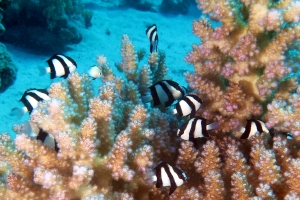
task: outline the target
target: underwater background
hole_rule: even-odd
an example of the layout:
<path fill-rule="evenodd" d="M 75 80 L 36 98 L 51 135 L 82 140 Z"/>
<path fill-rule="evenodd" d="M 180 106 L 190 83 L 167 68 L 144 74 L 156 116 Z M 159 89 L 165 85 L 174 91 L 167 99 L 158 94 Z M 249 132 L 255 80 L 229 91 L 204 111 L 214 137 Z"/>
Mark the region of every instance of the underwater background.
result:
<path fill-rule="evenodd" d="M 104 55 L 115 73 L 119 73 L 114 64 L 121 62 L 121 41 L 122 35 L 127 34 L 130 38 L 135 46 L 136 50 L 142 49 L 146 50 L 145 58 L 150 54 L 149 49 L 150 44 L 145 32 L 148 26 L 155 24 L 158 26 L 158 30 L 159 40 L 158 49 L 166 53 L 166 61 L 168 69 L 168 77 L 172 77 L 173 80 L 187 86 L 183 73 L 187 71 L 192 71 L 192 67 L 184 61 L 184 57 L 191 48 L 191 44 L 200 41 L 193 34 L 191 25 L 193 21 L 201 16 L 201 12 L 196 8 L 195 2 L 190 2 L 185 8 L 175 7 L 174 10 L 160 11 L 163 7 L 161 1 L 145 2 L 144 8 L 135 1 L 82 1 L 73 3 L 78 1 L 69 1 L 79 8 L 92 13 L 89 27 L 87 27 L 82 19 L 73 13 L 68 22 L 56 20 L 55 30 L 57 31 L 63 27 L 68 23 L 75 27 L 81 38 L 79 41 L 71 42 L 65 33 L 66 41 L 56 41 L 45 33 L 53 28 L 48 27 L 49 23 L 46 18 L 42 22 L 43 11 L 41 7 L 38 7 L 38 1 L 11 1 L 10 5 L 5 6 L 4 18 L 2 22 L 7 29 L 0 39 L 12 57 L 12 61 L 16 68 L 16 79 L 14 83 L 3 92 L 0 95 L 1 106 L 2 110 L 0 114 L 1 120 L 0 132 L 8 132 L 12 137 L 16 136 L 11 126 L 21 121 L 26 121 L 29 117 L 27 113 L 21 120 L 15 117 L 10 115 L 11 109 L 17 107 L 23 107 L 22 103 L 18 102 L 25 91 L 30 88 L 48 88 L 51 83 L 58 80 L 50 80 L 49 75 L 39 76 L 38 66 L 46 66 L 46 62 L 54 53 L 63 53 L 71 57 L 77 62 L 78 66 L 77 71 L 80 73 L 86 73 L 93 65 L 97 64 L 96 60 L 98 55 Z M 13 10 L 25 4 L 24 12 L 9 21 L 5 17 L 10 12 L 21 12 Z M 65 1 L 48 1 L 49 7 L 54 6 L 53 10 L 60 9 Z M 28 19 L 17 26 L 13 26 L 15 19 L 20 21 L 27 16 Z M 95 89 L 101 84 L 101 80 L 94 80 Z M 28 35 L 24 36 L 24 29 L 34 29 L 29 31 Z M 40 29 L 44 29 L 43 31 L 35 32 Z M 10 39 L 9 34 L 13 34 Z M 5 74 L 4 70 L 0 74 Z M 190 3 L 194 6 L 189 7 Z M 147 62 L 144 59 L 142 63 Z M 13 31 L 9 30 L 12 27 Z"/>
<path fill-rule="evenodd" d="M 42 200 L 129 200 L 148 200 L 246 199 L 278 199 L 289 200 L 300 199 L 300 31 L 300 0 L 96 0 L 0 0 L 0 134 L 0 200 Z M 50 79 L 50 74 L 40 75 L 39 69 L 47 67 L 47 59 L 58 53 L 65 54 L 69 71 L 73 67 L 72 58 L 77 64 L 77 69 L 64 78 Z M 20 118 L 14 115 L 24 105 L 19 101 L 26 90 L 32 88 L 46 89 L 49 96 L 34 109 Z M 158 51 L 150 52 L 150 45 L 156 45 L 156 39 L 148 37 L 148 31 L 155 32 L 156 26 L 158 37 Z M 96 65 L 102 77 L 91 77 L 91 71 Z M 28 98 L 39 98 L 31 93 Z"/>

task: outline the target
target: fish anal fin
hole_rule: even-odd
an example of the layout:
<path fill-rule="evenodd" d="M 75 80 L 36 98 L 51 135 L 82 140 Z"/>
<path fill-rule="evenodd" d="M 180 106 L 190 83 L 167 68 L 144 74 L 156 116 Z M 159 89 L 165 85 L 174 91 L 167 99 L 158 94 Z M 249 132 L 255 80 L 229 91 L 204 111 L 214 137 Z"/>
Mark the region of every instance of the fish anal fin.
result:
<path fill-rule="evenodd" d="M 170 101 L 165 102 L 164 106 L 165 104 L 165 107 L 168 107 L 172 105 L 174 101 L 172 100 L 168 100 Z"/>
<path fill-rule="evenodd" d="M 191 142 L 193 142 L 193 147 L 196 149 L 200 148 L 199 147 L 197 140 L 193 138 L 194 139 L 190 139 Z"/>
<path fill-rule="evenodd" d="M 171 184 L 170 191 L 169 190 L 169 195 L 172 195 L 174 191 L 175 191 L 177 187 L 175 183 L 173 184 Z"/>
<path fill-rule="evenodd" d="M 152 100 L 153 100 L 151 95 L 145 95 L 147 96 L 142 96 L 141 98 L 143 103 L 147 103 L 151 101 Z"/>
<path fill-rule="evenodd" d="M 162 180 L 158 179 L 156 182 L 156 188 L 161 188 L 162 186 Z"/>

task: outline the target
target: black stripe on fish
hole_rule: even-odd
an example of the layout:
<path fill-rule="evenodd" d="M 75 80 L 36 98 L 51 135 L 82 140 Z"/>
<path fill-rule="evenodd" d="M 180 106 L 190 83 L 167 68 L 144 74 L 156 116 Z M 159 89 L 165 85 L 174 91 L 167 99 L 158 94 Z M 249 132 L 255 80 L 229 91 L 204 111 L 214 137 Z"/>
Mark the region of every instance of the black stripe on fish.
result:
<path fill-rule="evenodd" d="M 168 99 L 168 101 L 167 102 L 174 101 L 173 96 L 169 89 L 168 85 L 165 84 L 168 84 L 166 80 L 163 80 L 156 83 L 150 87 L 150 91 L 152 96 L 153 102 L 153 106 L 156 106 L 166 102 L 162 102 L 163 95 L 166 95 Z M 159 94 L 158 91 L 158 87 L 161 87 L 164 93 L 165 94 Z"/>
<path fill-rule="evenodd" d="M 168 164 L 164 167 L 166 174 L 167 172 L 168 177 L 170 181 L 170 186 L 171 184 L 169 194 L 170 195 L 176 190 L 177 186 L 174 179 L 174 174 L 171 173 L 169 168 L 168 165 Z"/>
<path fill-rule="evenodd" d="M 182 109 L 180 103 L 179 102 L 175 105 L 175 109 L 177 110 L 177 115 L 180 117 L 184 116 L 183 115 Z"/>
<path fill-rule="evenodd" d="M 48 135 L 49 134 L 45 132 L 40 129 L 38 136 L 37 135 L 36 139 L 42 141 L 40 142 L 44 142 L 46 138 Z"/>
<path fill-rule="evenodd" d="M 169 88 L 170 86 L 174 88 L 181 93 L 181 96 L 179 98 L 180 98 L 185 95 L 185 91 L 184 90 L 177 82 L 169 80 L 164 80 L 168 85 L 168 94 L 169 92 L 168 97 L 170 93 L 171 98 L 168 98 L 170 99 L 166 102 L 165 103 L 165 107 L 167 107 L 173 104 L 174 101 L 178 99 L 178 98 L 175 98 L 173 93 L 171 92 Z"/>
<path fill-rule="evenodd" d="M 181 99 L 184 101 L 188 104 L 192 112 L 191 111 L 191 115 L 193 115 L 194 117 L 196 108 L 194 104 L 189 98 L 185 96 L 184 99 Z M 181 115 L 178 116 L 183 116 L 182 109 L 181 111 L 181 107 L 180 105 Z"/>
<path fill-rule="evenodd" d="M 166 94 L 168 98 L 168 100 L 169 101 L 165 102 L 165 107 L 167 107 L 171 105 L 175 100 L 173 95 L 169 88 L 171 86 L 175 87 L 171 84 L 173 83 L 171 82 L 164 81 L 166 82 L 162 82 L 162 84 L 160 84 L 162 88 Z"/>
<path fill-rule="evenodd" d="M 187 131 L 187 126 L 188 126 L 191 119 L 190 120 L 186 122 L 182 125 L 181 126 L 178 130 L 180 131 L 176 134 L 179 136 L 180 137 L 184 134 L 185 134 L 186 129 Z M 189 130 L 189 136 L 190 134 L 191 130 L 190 132 Z"/>
<path fill-rule="evenodd" d="M 247 139 L 249 137 L 252 126 L 252 120 L 247 120 L 247 122 L 244 133 L 241 135 L 240 139 Z"/>
<path fill-rule="evenodd" d="M 54 148 L 56 152 L 59 152 L 60 149 L 59 148 L 56 140 L 54 140 L 55 142 L 55 148 Z"/>
<path fill-rule="evenodd" d="M 157 91 L 156 87 L 154 86 L 156 85 L 154 85 L 150 87 L 150 91 L 152 96 L 153 102 L 153 106 L 157 106 L 157 105 L 161 104 L 160 101 Z"/>

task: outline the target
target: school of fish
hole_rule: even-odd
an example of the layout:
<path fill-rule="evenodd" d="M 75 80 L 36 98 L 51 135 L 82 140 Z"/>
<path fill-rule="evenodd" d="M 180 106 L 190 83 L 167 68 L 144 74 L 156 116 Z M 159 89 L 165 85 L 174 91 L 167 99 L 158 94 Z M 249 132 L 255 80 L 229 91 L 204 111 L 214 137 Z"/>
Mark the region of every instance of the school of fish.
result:
<path fill-rule="evenodd" d="M 217 129 L 219 125 L 215 122 L 209 123 L 207 119 L 196 115 L 197 112 L 203 103 L 200 97 L 195 94 L 189 94 L 188 89 L 171 80 L 161 80 L 149 87 L 149 93 L 146 95 L 141 97 L 144 104 L 151 102 L 153 106 L 158 106 L 163 104 L 166 108 L 173 105 L 175 107 L 169 111 L 170 113 L 178 116 L 187 118 L 187 121 L 178 128 L 177 136 L 184 140 L 187 140 L 193 142 L 195 148 L 198 148 L 197 139 L 206 138 L 210 137 L 209 131 Z M 181 186 L 188 178 L 182 170 L 164 161 L 162 161 L 154 168 L 155 174 L 147 180 L 156 183 L 157 188 L 170 187 L 169 196 L 175 191 L 177 187 Z M 48 66 L 38 67 L 41 75 L 50 74 L 50 79 L 59 78 L 66 78 L 77 69 L 77 63 L 70 57 L 63 54 L 53 54 L 46 62 Z M 16 116 L 21 117 L 27 112 L 30 114 L 34 109 L 38 107 L 38 103 L 42 101 L 47 101 L 51 99 L 47 90 L 46 89 L 30 88 L 25 91 L 20 100 L 24 107 L 20 108 L 13 108 L 11 114 Z M 241 134 L 240 139 L 247 139 L 258 133 L 264 133 L 262 132 L 273 134 L 273 132 L 268 130 L 264 122 L 257 119 L 249 119 L 245 126 L 239 127 L 237 131 Z M 53 136 L 40 129 L 35 133 L 28 122 L 24 125 L 24 129 L 27 134 L 43 143 L 58 152 L 59 152 L 59 147 Z M 150 42 L 150 53 L 157 52 L 158 41 L 157 26 L 154 24 L 147 28 L 146 34 Z M 98 66 L 94 65 L 87 72 L 92 79 L 100 78 L 102 75 L 102 71 Z M 293 139 L 291 135 L 287 133 L 287 139 Z"/>

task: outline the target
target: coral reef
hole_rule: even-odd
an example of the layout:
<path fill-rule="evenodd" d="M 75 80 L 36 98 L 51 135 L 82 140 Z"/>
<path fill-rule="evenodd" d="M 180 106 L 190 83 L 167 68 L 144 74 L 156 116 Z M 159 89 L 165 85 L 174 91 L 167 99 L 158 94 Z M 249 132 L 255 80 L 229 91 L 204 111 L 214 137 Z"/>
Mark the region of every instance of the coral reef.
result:
<path fill-rule="evenodd" d="M 82 36 L 78 28 L 81 27 L 87 27 L 91 26 L 92 11 L 83 8 L 79 1 L 73 0 L 57 0 L 53 1 L 49 0 L 45 1 L 37 1 L 17 0 L 15 3 L 8 7 L 8 9 L 4 11 L 4 18 L 3 22 L 7 30 L 1 37 L 6 42 L 32 49 L 36 49 L 46 51 L 60 51 L 65 48 L 69 44 L 75 44 L 81 42 Z"/>
<path fill-rule="evenodd" d="M 12 0 L 1 0 L 0 3 L 0 8 L 5 9 L 12 3 Z"/>
<path fill-rule="evenodd" d="M 134 48 L 127 35 L 122 38 L 122 61 L 119 66 L 124 73 L 125 78 L 116 77 L 108 65 L 104 56 L 99 56 L 97 60 L 103 71 L 103 84 L 99 89 L 99 94 L 94 97 L 92 81 L 87 75 L 80 75 L 76 72 L 71 74 L 67 80 L 54 83 L 49 87 L 49 94 L 51 100 L 42 102 L 31 114 L 30 121 L 32 127 L 36 127 L 52 135 L 57 142 L 60 149 L 58 153 L 47 146 L 23 133 L 22 124 L 16 125 L 15 129 L 18 134 L 14 142 L 4 133 L 0 135 L 0 146 L 1 174 L 6 176 L 6 186 L 2 183 L 0 189 L 0 196 L 7 199 L 101 199 L 100 197 L 107 199 L 147 199 L 153 184 L 147 184 L 145 180 L 152 175 L 151 167 L 162 159 L 171 161 L 170 155 L 176 155 L 175 137 L 170 137 L 171 125 L 175 124 L 176 118 L 170 118 L 158 109 L 147 108 L 141 102 L 140 97 L 152 83 L 155 73 L 160 74 L 157 78 L 163 78 L 166 73 L 163 53 L 155 53 L 149 56 L 149 64 L 139 67 Z"/>
<path fill-rule="evenodd" d="M 13 84 L 16 78 L 17 72 L 17 67 L 13 64 L 11 56 L 7 51 L 5 45 L 1 43 L 0 44 L 0 93 L 5 91 L 7 88 Z"/>
<path fill-rule="evenodd" d="M 7 88 L 13 84 L 16 78 L 17 71 L 17 67 L 13 64 L 11 56 L 7 50 L 4 44 L 0 43 L 0 93 L 4 92 Z M 0 8 L 3 12 L 3 9 L 5 9 L 11 4 L 11 0 L 3 0 L 5 1 L 0 1 Z M 1 12 L 0 17 L 0 35 L 1 35 L 5 32 L 5 28 L 3 24 L 2 23 L 3 15 Z"/>
<path fill-rule="evenodd" d="M 2 0 L 0 2 L 0 7 L 1 11 L 0 16 L 0 23 L 1 21 L 0 26 L 0 35 L 2 35 L 4 33 L 5 29 L 4 25 L 2 24 L 3 14 L 3 10 L 7 9 L 10 5 L 12 2 L 12 0 L 6 0 L 2 1 Z"/>
<path fill-rule="evenodd" d="M 201 181 L 190 181 L 183 187 L 194 188 L 192 192 L 206 199 L 296 199 L 300 196 L 298 188 L 299 162 L 299 155 L 300 139 L 298 110 L 299 84 L 299 62 L 298 64 L 300 29 L 299 23 L 300 7 L 299 1 L 242 1 L 223 0 L 218 2 L 197 0 L 198 6 L 209 18 L 203 17 L 193 23 L 193 33 L 201 39 L 200 45 L 193 45 L 193 51 L 187 55 L 186 61 L 194 65 L 195 72 L 185 74 L 191 89 L 203 99 L 203 104 L 197 114 L 219 124 L 220 128 L 213 133 L 208 141 L 203 141 L 204 145 L 197 152 L 189 142 L 182 142 L 177 163 L 190 177 L 198 173 Z M 263 120 L 274 135 L 265 133 L 251 137 L 248 141 L 237 139 L 241 134 L 238 128 L 246 125 L 247 120 L 253 118 Z M 221 25 L 213 28 L 210 20 L 219 21 Z M 286 140 L 286 133 L 291 133 L 295 140 Z M 179 160 L 185 158 L 184 162 Z"/>
<path fill-rule="evenodd" d="M 164 79 L 166 74 L 165 56 L 162 52 L 149 54 L 148 64 L 138 66 L 143 53 L 137 54 L 127 35 L 123 36 L 121 53 L 122 61 L 117 66 L 124 76 L 118 77 L 114 75 L 104 56 L 98 56 L 98 64 L 103 72 L 102 84 L 96 96 L 92 92 L 92 83 L 87 75 L 71 74 L 68 79 L 52 84 L 49 89 L 51 100 L 43 102 L 32 113 L 30 119 L 31 125 L 53 135 L 60 149 L 59 153 L 24 134 L 22 124 L 16 125 L 15 129 L 18 134 L 13 142 L 6 133 L 0 134 L 0 195 L 7 199 L 107 199 L 281 199 L 300 199 L 300 165 L 299 150 L 300 146 L 299 115 L 299 41 L 300 32 L 299 25 L 300 3 L 292 0 L 272 1 L 257 0 L 249 1 L 222 0 L 218 2 L 198 0 L 198 7 L 212 19 L 221 22 L 220 26 L 213 28 L 210 24 L 210 19 L 204 17 L 193 23 L 193 31 L 203 42 L 199 45 L 194 45 L 192 52 L 187 55 L 186 61 L 194 65 L 196 71 L 185 75 L 192 91 L 201 97 L 203 103 L 196 115 L 204 117 L 210 122 L 218 122 L 219 128 L 210 132 L 210 137 L 198 139 L 198 149 L 189 141 L 182 141 L 176 134 L 176 130 L 187 118 L 180 119 L 168 113 L 166 108 L 152 108 L 141 103 L 140 95 L 145 95 L 148 87 L 158 80 Z M 162 160 L 177 166 L 187 174 L 188 180 L 169 197 L 167 188 L 157 189 L 154 183 L 146 182 L 153 174 L 153 167 Z M 238 128 L 245 125 L 250 117 L 265 121 L 272 134 L 266 133 L 257 134 L 245 140 L 239 139 Z M 294 139 L 287 139 L 286 133 L 291 133 Z"/>
<path fill-rule="evenodd" d="M 296 140 L 300 140 L 298 136 L 299 125 L 287 127 L 284 122 L 292 124 L 298 120 L 289 121 L 278 116 L 278 112 L 284 115 L 283 101 L 292 101 L 291 97 L 296 95 L 295 91 L 298 87 L 298 74 L 299 64 L 295 61 L 294 57 L 299 54 L 299 46 L 294 44 L 300 37 L 299 15 L 300 11 L 300 2 L 294 1 L 222 1 L 216 5 L 213 0 L 208 2 L 199 0 L 197 5 L 212 19 L 221 22 L 220 26 L 213 29 L 208 19 L 203 17 L 193 23 L 193 33 L 203 41 L 200 45 L 193 45 L 193 51 L 187 55 L 186 61 L 194 65 L 195 74 L 185 74 L 190 87 L 203 98 L 204 102 L 201 113 L 203 117 L 216 121 L 220 124 L 221 132 L 226 133 L 234 130 L 241 125 L 245 125 L 247 119 L 258 117 L 266 121 L 268 128 L 274 128 L 278 131 L 291 131 Z M 290 111 L 296 115 L 296 102 L 290 102 Z"/>

